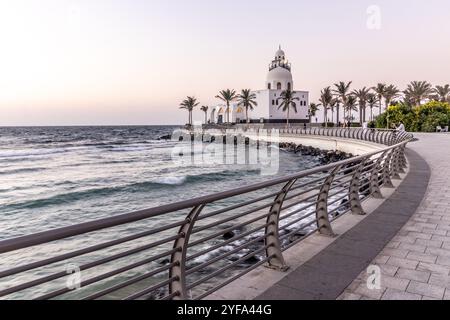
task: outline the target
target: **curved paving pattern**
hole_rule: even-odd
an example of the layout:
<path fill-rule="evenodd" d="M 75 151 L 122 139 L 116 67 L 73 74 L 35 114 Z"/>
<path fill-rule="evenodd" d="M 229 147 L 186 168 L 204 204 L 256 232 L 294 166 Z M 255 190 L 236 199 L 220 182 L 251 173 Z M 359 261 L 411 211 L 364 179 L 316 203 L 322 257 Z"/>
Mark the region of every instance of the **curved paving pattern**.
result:
<path fill-rule="evenodd" d="M 408 150 L 408 157 L 410 164 L 410 172 L 394 194 L 370 215 L 356 226 L 341 236 L 329 246 L 313 258 L 295 270 L 257 298 L 261 300 L 290 300 L 337 299 L 359 274 L 366 269 L 389 242 L 409 220 L 419 206 L 427 188 L 430 172 L 427 163 L 414 151 Z M 363 295 L 356 295 L 350 291 L 346 292 L 346 297 L 359 299 Z M 358 290 L 362 280 L 355 283 Z"/>
<path fill-rule="evenodd" d="M 418 142 L 410 144 L 409 148 L 419 153 L 427 162 L 431 168 L 431 179 L 426 194 L 419 208 L 408 222 L 372 263 L 381 267 L 381 288 L 377 290 L 368 290 L 367 285 L 367 273 L 363 272 L 345 291 L 339 299 L 361 299 L 420 300 L 441 299 L 450 300 L 450 159 L 450 134 L 417 134 Z M 410 194 L 412 199 L 416 194 Z"/>

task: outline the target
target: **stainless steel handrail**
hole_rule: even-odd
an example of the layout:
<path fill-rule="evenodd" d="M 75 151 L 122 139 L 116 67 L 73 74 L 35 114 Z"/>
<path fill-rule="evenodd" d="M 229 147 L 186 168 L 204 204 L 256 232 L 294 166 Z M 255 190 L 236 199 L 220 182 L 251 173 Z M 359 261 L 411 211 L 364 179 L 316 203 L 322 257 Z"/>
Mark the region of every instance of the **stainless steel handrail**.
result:
<path fill-rule="evenodd" d="M 89 299 L 110 298 L 195 299 L 204 297 L 265 262 L 273 268 L 285 271 L 288 267 L 284 261 L 283 252 L 307 235 L 317 231 L 325 235 L 334 235 L 331 224 L 332 218 L 345 213 L 363 214 L 361 201 L 371 196 L 381 197 L 381 186 L 392 186 L 391 179 L 396 179 L 406 166 L 404 151 L 412 136 L 403 132 L 354 129 L 322 129 L 306 130 L 290 129 L 281 131 L 287 134 L 301 134 L 339 137 L 385 144 L 385 148 L 346 160 L 263 182 L 223 192 L 144 210 L 11 239 L 0 241 L 0 296 L 8 299 L 23 298 L 49 299 L 56 298 L 82 298 Z M 140 231 L 114 240 L 101 241 L 102 233 L 112 233 L 122 227 Z M 82 279 L 73 286 L 64 285 L 63 280 L 75 276 L 65 270 L 67 264 L 77 265 Z M 233 204 L 223 204 L 224 200 L 231 200 Z M 154 218 L 163 217 L 156 225 Z M 300 190 L 293 195 L 293 190 Z"/>

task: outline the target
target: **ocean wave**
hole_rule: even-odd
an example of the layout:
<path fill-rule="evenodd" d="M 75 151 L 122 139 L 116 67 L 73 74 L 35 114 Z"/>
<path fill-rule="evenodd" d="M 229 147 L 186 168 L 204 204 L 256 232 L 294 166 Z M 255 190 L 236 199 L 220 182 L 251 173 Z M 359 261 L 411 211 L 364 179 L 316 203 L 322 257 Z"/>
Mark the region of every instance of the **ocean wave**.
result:
<path fill-rule="evenodd" d="M 165 177 L 159 178 L 154 180 L 153 183 L 157 184 L 168 185 L 181 185 L 185 183 L 187 179 L 187 176 L 182 176 L 180 177 Z"/>
<path fill-rule="evenodd" d="M 65 153 L 68 151 L 65 149 L 26 149 L 24 150 L 12 150 L 0 151 L 0 160 L 12 159 L 19 158 L 33 157 L 38 156 L 49 155 Z"/>
<path fill-rule="evenodd" d="M 20 202 L 7 204 L 1 207 L 4 210 L 14 210 L 35 209 L 60 205 L 67 204 L 78 201 L 84 201 L 97 198 L 104 198 L 122 192 L 127 194 L 151 191 L 157 189 L 178 187 L 183 185 L 213 181 L 217 181 L 217 179 L 233 178 L 242 175 L 242 172 L 236 171 L 227 170 L 219 172 L 204 173 L 196 175 L 186 175 L 174 176 L 158 177 L 147 181 L 108 187 L 92 188 L 85 190 L 76 191 L 57 194 L 53 196 Z"/>
<path fill-rule="evenodd" d="M 13 169 L 0 171 L 0 175 L 8 175 L 25 173 L 29 173 L 41 171 L 48 169 L 46 168 L 41 167 L 38 167 L 34 168 L 27 168 Z"/>

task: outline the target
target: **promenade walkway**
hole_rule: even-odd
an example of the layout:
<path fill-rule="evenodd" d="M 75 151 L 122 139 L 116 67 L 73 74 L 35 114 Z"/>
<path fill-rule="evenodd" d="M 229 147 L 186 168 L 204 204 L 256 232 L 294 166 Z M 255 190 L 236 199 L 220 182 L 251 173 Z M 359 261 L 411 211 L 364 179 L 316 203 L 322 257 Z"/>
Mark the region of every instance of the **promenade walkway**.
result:
<path fill-rule="evenodd" d="M 409 148 L 415 151 L 423 157 L 431 168 L 431 177 L 427 191 L 417 211 L 402 229 L 382 251 L 372 263 L 381 267 L 381 288 L 373 290 L 367 289 L 367 272 L 363 272 L 345 291 L 339 299 L 424 299 L 443 299 L 450 300 L 450 143 L 450 134 L 415 134 L 420 141 L 410 144 Z"/>
<path fill-rule="evenodd" d="M 410 172 L 394 194 L 370 215 L 306 263 L 302 265 L 272 287 L 260 295 L 256 299 L 345 299 L 349 300 L 370 299 L 450 299 L 450 134 L 416 134 L 419 141 L 409 144 L 408 157 L 410 164 Z M 367 267 L 378 266 L 381 271 L 381 288 L 369 288 Z"/>

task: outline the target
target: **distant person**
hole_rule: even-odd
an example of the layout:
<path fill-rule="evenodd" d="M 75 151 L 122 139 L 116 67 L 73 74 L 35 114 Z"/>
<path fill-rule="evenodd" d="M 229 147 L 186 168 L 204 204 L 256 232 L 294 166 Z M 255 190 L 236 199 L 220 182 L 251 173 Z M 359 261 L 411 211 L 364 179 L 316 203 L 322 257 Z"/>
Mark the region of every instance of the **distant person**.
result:
<path fill-rule="evenodd" d="M 400 122 L 399 126 L 395 129 L 399 132 L 405 132 L 406 130 L 404 124 Z"/>
<path fill-rule="evenodd" d="M 368 129 L 368 123 L 367 122 L 363 122 L 362 126 L 364 130 Z"/>
<path fill-rule="evenodd" d="M 305 122 L 304 124 L 304 129 L 306 133 L 307 126 Z"/>

